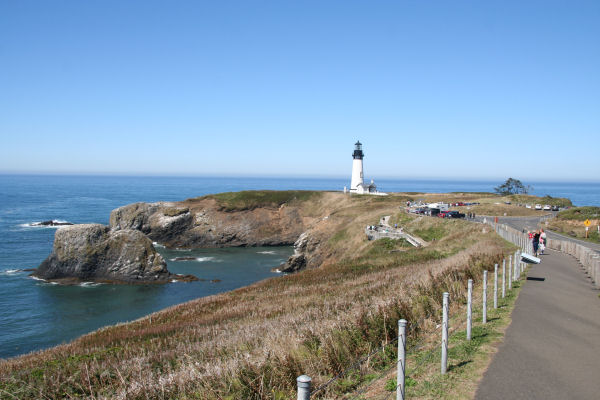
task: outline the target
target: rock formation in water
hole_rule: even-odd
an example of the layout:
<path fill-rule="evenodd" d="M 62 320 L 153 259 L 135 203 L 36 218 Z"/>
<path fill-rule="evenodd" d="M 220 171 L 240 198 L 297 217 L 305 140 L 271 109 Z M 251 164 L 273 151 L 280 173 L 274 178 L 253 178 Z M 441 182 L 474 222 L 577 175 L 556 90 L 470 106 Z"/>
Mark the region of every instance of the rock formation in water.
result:
<path fill-rule="evenodd" d="M 178 202 L 134 203 L 111 211 L 109 227 L 96 224 L 75 225 L 61 228 L 56 233 L 53 251 L 32 275 L 45 279 L 63 281 L 82 281 L 86 280 L 131 283 L 164 282 L 174 279 L 195 279 L 192 277 L 180 277 L 169 273 L 165 262 L 152 246 L 152 240 L 170 248 L 204 248 L 246 246 L 262 246 L 295 245 L 295 254 L 279 269 L 285 272 L 292 272 L 320 265 L 323 256 L 317 249 L 323 238 L 331 234 L 331 230 L 313 228 L 326 222 L 327 209 L 321 209 L 322 193 L 318 193 L 307 202 L 291 200 L 239 207 L 235 209 L 226 207 L 212 196 L 207 196 Z M 267 192 L 265 196 L 294 196 L 286 192 Z M 327 201 L 336 202 L 336 198 L 332 197 Z M 240 197 L 248 194 L 240 191 Z"/>
<path fill-rule="evenodd" d="M 167 270 L 166 263 L 161 255 L 157 253 L 150 240 L 141 232 L 133 229 L 113 230 L 106 226 L 98 224 L 83 224 L 65 227 L 60 229 L 56 232 L 52 253 L 37 269 L 32 275 L 39 278 L 67 283 L 82 281 L 111 282 L 120 283 L 159 283 L 180 278 Z"/>
<path fill-rule="evenodd" d="M 156 203 L 136 203 L 124 206 L 112 211 L 110 217 L 110 228 L 115 229 L 131 229 L 140 230 L 152 240 L 171 248 L 188 248 L 295 245 L 295 253 L 278 269 L 283 272 L 295 272 L 308 267 L 316 266 L 321 260 L 317 253 L 313 252 L 319 242 L 306 230 L 321 218 L 308 217 L 301 206 L 284 204 L 277 207 L 262 207 L 224 212 L 215 200 L 208 197 L 173 203 L 162 202 Z"/>
<path fill-rule="evenodd" d="M 274 208 L 267 207 L 229 212 L 220 211 L 215 201 L 209 198 L 196 200 L 190 200 L 178 203 L 135 203 L 113 210 L 110 217 L 110 228 L 115 229 L 131 229 L 140 230 L 153 240 L 171 248 L 259 246 L 292 245 L 306 228 L 305 222 L 297 208 L 284 205 Z"/>
<path fill-rule="evenodd" d="M 73 223 L 60 221 L 52 220 L 48 220 L 46 221 L 31 223 L 30 226 L 67 226 L 74 225 Z"/>

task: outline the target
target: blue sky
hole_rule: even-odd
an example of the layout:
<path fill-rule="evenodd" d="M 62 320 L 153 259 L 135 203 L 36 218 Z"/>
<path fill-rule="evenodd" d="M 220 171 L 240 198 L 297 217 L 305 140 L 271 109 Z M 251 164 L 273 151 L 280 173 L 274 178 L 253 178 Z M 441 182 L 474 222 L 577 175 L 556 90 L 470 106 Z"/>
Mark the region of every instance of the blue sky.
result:
<path fill-rule="evenodd" d="M 353 143 L 359 138 L 364 145 L 366 177 L 485 179 L 600 180 L 600 168 L 597 160 L 600 120 L 600 2 L 510 1 L 216 1 L 5 1 L 0 3 L 0 172 L 90 173 L 166 175 L 349 176 Z"/>

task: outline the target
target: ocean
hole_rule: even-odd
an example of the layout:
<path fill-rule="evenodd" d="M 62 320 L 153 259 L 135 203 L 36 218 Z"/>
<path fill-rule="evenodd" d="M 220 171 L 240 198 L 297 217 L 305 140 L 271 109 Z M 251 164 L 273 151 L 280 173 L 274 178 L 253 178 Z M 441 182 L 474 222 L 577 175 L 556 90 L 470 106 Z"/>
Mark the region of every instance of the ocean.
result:
<path fill-rule="evenodd" d="M 290 247 L 177 250 L 157 249 L 166 258 L 170 272 L 195 275 L 206 280 L 196 282 L 159 285 L 108 285 L 86 284 L 75 286 L 61 286 L 32 279 L 24 269 L 36 267 L 50 254 L 56 227 L 31 227 L 31 223 L 54 219 L 76 223 L 107 223 L 111 209 L 134 202 L 176 201 L 211 193 L 259 189 L 340 190 L 349 184 L 348 179 L 267 178 L 72 176 L 0 175 L 0 358 L 12 357 L 63 343 L 104 326 L 133 320 L 172 305 L 245 286 L 260 280 L 280 276 L 270 270 L 283 262 L 294 251 Z M 502 182 L 458 180 L 399 180 L 383 179 L 376 182 L 380 191 L 441 192 L 488 192 Z M 532 182 L 533 194 L 569 198 L 577 205 L 600 205 L 600 183 Z M 188 261 L 173 261 L 178 256 L 195 257 Z"/>

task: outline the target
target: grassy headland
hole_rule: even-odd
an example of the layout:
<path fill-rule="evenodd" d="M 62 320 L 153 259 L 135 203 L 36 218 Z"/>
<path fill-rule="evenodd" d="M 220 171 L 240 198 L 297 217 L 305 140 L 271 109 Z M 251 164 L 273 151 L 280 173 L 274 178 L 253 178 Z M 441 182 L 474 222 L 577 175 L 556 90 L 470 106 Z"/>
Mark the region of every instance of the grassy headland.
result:
<path fill-rule="evenodd" d="M 282 191 L 262 190 L 260 191 L 250 191 L 228 192 L 205 196 L 205 198 L 210 198 L 215 199 L 223 211 L 234 211 L 251 210 L 264 207 L 278 207 L 284 204 L 294 204 L 312 199 L 321 196 L 323 192 L 294 190 Z"/>
<path fill-rule="evenodd" d="M 384 197 L 343 195 L 339 193 L 293 192 L 259 194 L 242 192 L 215 196 L 227 210 L 245 210 L 251 207 L 278 206 L 303 199 L 302 205 L 322 216 L 312 230 L 321 237 L 323 261 L 321 267 L 260 282 L 248 287 L 174 306 L 133 322 L 104 328 L 62 346 L 0 362 L 0 398 L 81 398 L 280 399 L 293 397 L 296 376 L 309 374 L 317 385 L 337 374 L 353 362 L 396 336 L 397 319 L 405 318 L 414 324 L 410 334 L 417 338 L 439 323 L 442 292 L 448 291 L 455 300 L 465 301 L 467 278 L 479 279 L 482 270 L 492 268 L 512 247 L 486 228 L 466 221 L 412 216 L 402 210 L 407 199 L 451 196 L 459 201 L 498 197 L 493 195 L 416 195 L 400 194 Z M 401 241 L 367 241 L 364 226 L 377 223 L 383 215 L 388 215 L 407 230 L 430 241 L 427 247 L 414 248 Z M 336 399 L 353 389 L 353 385 L 334 385 L 320 395 Z M 357 386 L 370 372 L 365 372 L 354 381 Z M 372 363 L 370 368 L 379 368 L 389 360 Z"/>

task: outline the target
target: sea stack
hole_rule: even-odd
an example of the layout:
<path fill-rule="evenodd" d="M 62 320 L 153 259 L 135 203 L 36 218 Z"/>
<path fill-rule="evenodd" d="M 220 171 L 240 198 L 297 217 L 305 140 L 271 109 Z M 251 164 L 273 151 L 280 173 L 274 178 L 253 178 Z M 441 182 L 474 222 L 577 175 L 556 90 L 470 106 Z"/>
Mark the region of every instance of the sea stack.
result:
<path fill-rule="evenodd" d="M 167 270 L 166 263 L 160 254 L 156 252 L 151 241 L 142 232 L 130 229 L 118 230 L 112 230 L 106 226 L 98 224 L 80 224 L 61 228 L 56 233 L 52 252 L 49 256 L 37 269 L 31 276 L 63 283 L 74 283 L 86 281 L 118 283 L 161 283 L 178 278 Z"/>

